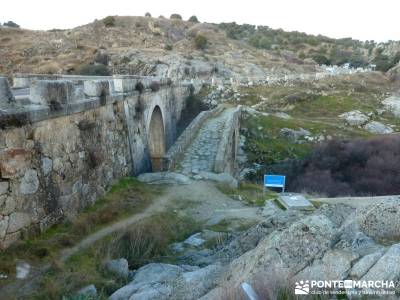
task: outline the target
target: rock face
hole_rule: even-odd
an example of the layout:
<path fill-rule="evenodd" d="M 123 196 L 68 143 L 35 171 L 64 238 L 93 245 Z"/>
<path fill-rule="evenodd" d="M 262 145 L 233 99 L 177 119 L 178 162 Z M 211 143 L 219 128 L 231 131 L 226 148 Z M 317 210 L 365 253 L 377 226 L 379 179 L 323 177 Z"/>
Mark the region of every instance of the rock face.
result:
<path fill-rule="evenodd" d="M 166 264 L 159 264 L 153 263 L 140 268 L 137 272 L 132 282 L 116 291 L 110 296 L 110 300 L 155 299 L 169 299 L 173 298 L 178 299 L 197 299 L 204 294 L 210 289 L 214 287 L 218 276 L 221 271 L 221 266 L 217 265 L 210 265 L 205 268 L 187 271 L 185 268 L 179 266 Z"/>
<path fill-rule="evenodd" d="M 298 142 L 301 139 L 307 136 L 310 136 L 311 134 L 309 131 L 302 128 L 301 128 L 297 130 L 286 128 L 282 128 L 280 131 L 280 135 L 294 142 Z"/>
<path fill-rule="evenodd" d="M 376 134 L 386 134 L 393 133 L 393 129 L 390 127 L 381 123 L 376 121 L 372 121 L 372 122 L 367 123 L 364 127 L 368 132 Z"/>
<path fill-rule="evenodd" d="M 120 259 L 112 260 L 106 262 L 105 266 L 108 271 L 122 278 L 127 278 L 129 274 L 129 265 L 127 260 L 123 258 Z"/>
<path fill-rule="evenodd" d="M 370 118 L 359 111 L 358 110 L 354 110 L 354 111 L 347 112 L 340 115 L 338 116 L 341 118 L 345 120 L 346 122 L 347 123 L 352 126 L 359 126 L 363 125 L 368 122 L 369 119 Z"/>
<path fill-rule="evenodd" d="M 374 239 L 386 243 L 400 242 L 400 207 L 398 203 L 380 203 L 373 206 L 370 206 L 360 211 L 358 215 L 357 220 L 361 230 Z"/>
<path fill-rule="evenodd" d="M 396 96 L 392 96 L 390 97 L 385 99 L 382 103 L 387 111 L 389 111 L 393 113 L 396 117 L 400 117 L 400 97 Z"/>
<path fill-rule="evenodd" d="M 369 271 L 370 269 L 378 260 L 384 253 L 384 252 L 385 251 L 381 250 L 380 251 L 373 253 L 372 253 L 361 258 L 353 267 L 349 275 L 350 277 L 355 279 L 359 279 Z"/>
<path fill-rule="evenodd" d="M 396 244 L 391 246 L 388 251 L 384 254 L 368 272 L 368 273 L 363 276 L 362 279 L 367 281 L 371 280 L 375 281 L 380 280 L 397 280 L 400 276 L 400 244 Z"/>
<path fill-rule="evenodd" d="M 315 258 L 322 257 L 323 253 L 330 248 L 333 239 L 337 232 L 336 226 L 325 216 L 321 215 L 313 215 L 296 222 L 283 231 L 275 231 L 259 243 L 256 248 L 246 253 L 232 262 L 227 280 L 231 286 L 239 286 L 242 281 L 251 282 L 256 274 L 266 272 L 280 275 L 284 281 L 289 275 L 289 273 L 293 274 L 298 272 L 303 269 L 312 262 Z"/>
<path fill-rule="evenodd" d="M 7 78 L 3 77 L 0 77 L 0 104 L 6 105 L 10 103 L 15 101 L 14 97 L 10 89 L 9 84 Z"/>

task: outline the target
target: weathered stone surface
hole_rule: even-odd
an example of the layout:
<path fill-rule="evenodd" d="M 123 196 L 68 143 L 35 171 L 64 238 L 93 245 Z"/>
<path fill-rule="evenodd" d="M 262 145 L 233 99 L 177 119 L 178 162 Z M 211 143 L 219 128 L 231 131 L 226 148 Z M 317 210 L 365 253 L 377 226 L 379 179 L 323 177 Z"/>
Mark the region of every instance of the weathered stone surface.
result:
<path fill-rule="evenodd" d="M 127 260 L 123 258 L 119 258 L 121 259 L 111 260 L 107 261 L 105 265 L 106 269 L 110 272 L 122 278 L 127 278 L 129 273 L 129 265 Z"/>
<path fill-rule="evenodd" d="M 88 81 L 84 81 L 84 94 L 90 97 L 95 97 L 106 96 L 110 94 L 109 80 L 92 80 Z"/>
<path fill-rule="evenodd" d="M 362 210 L 358 213 L 357 220 L 361 230 L 366 234 L 374 239 L 378 241 L 389 242 L 396 242 L 400 241 L 400 208 L 399 204 L 395 202 L 396 203 L 381 203 L 371 206 L 369 206 Z"/>
<path fill-rule="evenodd" d="M 11 91 L 8 81 L 6 77 L 0 77 L 0 105 L 3 104 L 8 104 L 15 101 L 15 99 Z"/>
<path fill-rule="evenodd" d="M 97 297 L 97 291 L 96 287 L 92 284 L 90 285 L 89 285 L 80 289 L 77 293 L 79 295 L 85 296 L 88 297 Z"/>
<path fill-rule="evenodd" d="M 16 265 L 16 278 L 19 279 L 24 279 L 29 275 L 31 268 L 30 264 L 24 261 L 18 261 Z"/>
<path fill-rule="evenodd" d="M 302 128 L 300 128 L 297 130 L 292 129 L 288 128 L 282 128 L 280 131 L 280 135 L 292 141 L 292 142 L 296 142 L 303 138 L 307 136 L 310 136 L 311 134 L 309 131 Z"/>
<path fill-rule="evenodd" d="M 393 113 L 396 117 L 400 117 L 400 97 L 396 96 L 392 96 L 387 98 L 381 103 L 384 105 L 385 109 Z"/>
<path fill-rule="evenodd" d="M 42 169 L 44 176 L 45 176 L 49 175 L 52 170 L 53 166 L 53 162 L 50 158 L 46 157 L 45 157 L 43 158 L 42 159 Z"/>
<path fill-rule="evenodd" d="M 39 181 L 37 171 L 32 169 L 30 169 L 26 171 L 24 176 L 21 181 L 20 188 L 20 192 L 25 195 L 30 194 L 35 194 L 39 187 Z"/>
<path fill-rule="evenodd" d="M 9 217 L 9 224 L 8 228 L 7 233 L 12 233 L 17 231 L 29 225 L 31 221 L 31 217 L 29 214 L 20 212 L 13 212 Z"/>
<path fill-rule="evenodd" d="M 368 132 L 376 134 L 386 134 L 393 133 L 393 129 L 390 127 L 386 125 L 376 121 L 372 121 L 372 122 L 367 123 L 364 127 Z"/>
<path fill-rule="evenodd" d="M 218 173 L 204 172 L 200 172 L 199 174 L 194 176 L 194 179 L 199 180 L 207 180 L 214 181 L 219 183 L 226 184 L 230 186 L 235 188 L 238 187 L 238 181 L 233 177 L 229 174 L 225 173 Z"/>
<path fill-rule="evenodd" d="M 389 248 L 389 249 L 376 263 L 361 279 L 367 281 L 371 280 L 376 281 L 397 280 L 400 276 L 400 244 L 395 244 Z"/>
<path fill-rule="evenodd" d="M 32 155 L 30 151 L 22 148 L 8 148 L 0 153 L 0 172 L 2 178 L 12 178 L 19 174 L 23 174 L 27 168 L 30 162 Z"/>
<path fill-rule="evenodd" d="M 312 203 L 303 196 L 300 194 L 286 193 L 284 193 L 279 195 L 278 200 L 286 209 L 308 210 L 314 209 L 314 207 Z"/>
<path fill-rule="evenodd" d="M 188 184 L 190 183 L 190 179 L 186 176 L 182 174 L 171 172 L 157 172 L 155 173 L 147 173 L 141 174 L 138 176 L 138 180 L 149 184 L 169 184 L 167 185 L 176 184 Z"/>
<path fill-rule="evenodd" d="M 368 272 L 369 269 L 377 262 L 379 258 L 383 256 L 384 252 L 383 250 L 376 252 L 365 256 L 355 263 L 351 270 L 349 274 L 350 277 L 355 279 L 359 279 Z"/>
<path fill-rule="evenodd" d="M 9 183 L 6 181 L 2 182 L 0 182 L 0 195 L 3 195 L 7 193 L 9 189 Z"/>
<path fill-rule="evenodd" d="M 8 222 L 9 218 L 8 216 L 3 216 L 5 217 L 0 216 L 0 239 L 3 239 L 5 237 L 7 230 L 8 226 Z"/>
<path fill-rule="evenodd" d="M 69 81 L 63 80 L 37 80 L 32 83 L 30 90 L 30 97 L 33 102 L 50 106 L 51 110 L 61 110 L 62 106 L 72 101 L 71 97 L 74 93 L 73 92 L 73 83 Z"/>
<path fill-rule="evenodd" d="M 351 268 L 352 262 L 358 258 L 358 254 L 349 251 L 343 250 L 329 250 L 324 256 L 321 260 L 314 261 L 312 265 L 306 268 L 296 275 L 295 278 L 296 281 L 303 280 L 342 280 L 347 278 L 348 273 Z"/>
<path fill-rule="evenodd" d="M 183 243 L 187 244 L 191 246 L 195 246 L 196 247 L 202 245 L 205 241 L 205 240 L 201 238 L 201 233 L 197 233 L 193 235 L 186 239 Z"/>
<path fill-rule="evenodd" d="M 349 125 L 354 126 L 359 126 L 363 125 L 368 122 L 369 119 L 370 118 L 359 111 L 358 110 L 354 110 L 354 111 L 347 112 L 340 115 L 338 116 L 341 118 L 345 120 Z"/>

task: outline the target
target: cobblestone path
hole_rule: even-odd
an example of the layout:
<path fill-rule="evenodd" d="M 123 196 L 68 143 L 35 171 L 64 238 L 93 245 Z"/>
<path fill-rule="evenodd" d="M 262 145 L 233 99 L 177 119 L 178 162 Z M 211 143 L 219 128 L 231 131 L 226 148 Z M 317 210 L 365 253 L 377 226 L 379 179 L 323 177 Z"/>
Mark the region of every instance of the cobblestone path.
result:
<path fill-rule="evenodd" d="M 183 157 L 177 168 L 177 171 L 187 175 L 196 174 L 203 171 L 208 172 L 213 172 L 218 147 L 222 136 L 225 123 L 234 110 L 234 108 L 227 108 L 216 116 L 206 121 L 200 129 L 190 146 L 187 148 Z"/>

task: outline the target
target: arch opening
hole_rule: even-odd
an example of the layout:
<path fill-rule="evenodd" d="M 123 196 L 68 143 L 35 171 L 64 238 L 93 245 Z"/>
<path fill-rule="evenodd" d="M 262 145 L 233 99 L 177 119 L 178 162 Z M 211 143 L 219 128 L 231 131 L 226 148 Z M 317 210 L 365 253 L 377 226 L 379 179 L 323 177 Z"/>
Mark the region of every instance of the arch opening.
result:
<path fill-rule="evenodd" d="M 161 110 L 159 106 L 156 106 L 153 111 L 151 117 L 149 129 L 149 133 L 148 140 L 150 156 L 151 164 L 152 171 L 162 171 L 163 164 L 162 163 L 162 159 L 165 153 L 165 134 L 163 118 Z"/>

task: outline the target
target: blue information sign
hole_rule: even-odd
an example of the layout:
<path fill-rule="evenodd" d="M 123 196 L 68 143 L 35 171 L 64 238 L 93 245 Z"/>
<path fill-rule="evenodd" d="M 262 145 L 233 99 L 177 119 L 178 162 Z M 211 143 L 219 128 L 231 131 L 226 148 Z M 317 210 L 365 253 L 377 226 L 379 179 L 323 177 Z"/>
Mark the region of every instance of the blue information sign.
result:
<path fill-rule="evenodd" d="M 285 189 L 285 176 L 281 175 L 264 175 L 264 187 L 273 187 L 282 188 L 282 191 L 286 190 Z"/>

